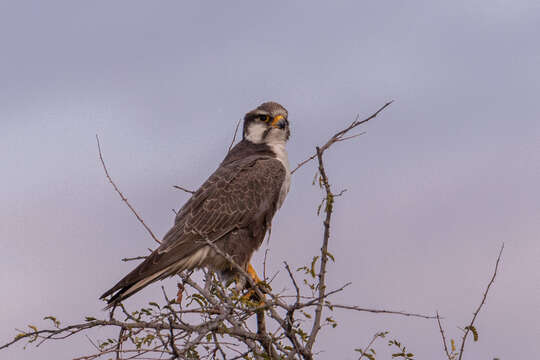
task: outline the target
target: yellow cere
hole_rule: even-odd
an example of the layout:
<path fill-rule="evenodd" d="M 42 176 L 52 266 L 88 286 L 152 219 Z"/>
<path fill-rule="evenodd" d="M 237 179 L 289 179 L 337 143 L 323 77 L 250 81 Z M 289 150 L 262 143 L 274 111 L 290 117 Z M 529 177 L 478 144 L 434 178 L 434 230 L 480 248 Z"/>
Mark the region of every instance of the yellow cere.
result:
<path fill-rule="evenodd" d="M 280 120 L 284 117 L 281 115 L 277 115 L 273 120 L 271 125 L 274 127 L 276 127 L 278 122 L 280 121 L 278 120 Z"/>

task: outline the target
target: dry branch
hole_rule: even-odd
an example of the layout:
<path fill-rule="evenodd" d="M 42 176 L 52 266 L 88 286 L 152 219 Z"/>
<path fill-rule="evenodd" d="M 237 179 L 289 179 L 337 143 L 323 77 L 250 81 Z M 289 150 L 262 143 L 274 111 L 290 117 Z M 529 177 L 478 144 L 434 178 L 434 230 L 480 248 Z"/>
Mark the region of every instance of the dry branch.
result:
<path fill-rule="evenodd" d="M 194 194 L 195 192 L 195 191 L 187 189 L 178 185 L 173 185 L 173 188 L 175 188 L 183 191 L 190 194 Z"/>
<path fill-rule="evenodd" d="M 487 286 L 482 298 L 481 302 L 475 311 L 474 310 L 473 316 L 469 324 L 466 328 L 462 338 L 461 343 L 458 360 L 461 360 L 463 355 L 466 341 L 468 334 L 470 333 L 474 326 L 475 321 L 480 311 L 484 305 L 486 301 L 488 293 L 491 287 L 495 280 L 497 273 L 502 254 L 504 249 L 504 242 L 501 246 L 496 262 L 494 270 L 491 278 Z"/>
<path fill-rule="evenodd" d="M 355 119 L 348 127 L 334 134 L 324 145 L 320 146 L 320 149 L 322 153 L 335 143 L 341 141 L 347 140 L 363 134 L 362 133 L 347 137 L 344 136 L 351 130 L 362 124 L 363 124 L 377 117 L 382 111 L 393 103 L 393 101 L 389 101 L 381 107 L 374 113 L 368 117 L 362 120 L 359 120 L 359 114 Z M 317 157 L 317 152 L 299 163 L 296 168 L 291 171 L 291 175 L 304 165 Z"/>
<path fill-rule="evenodd" d="M 230 144 L 228 148 L 227 152 L 231 152 L 230 151 L 232 148 L 236 139 L 239 126 L 242 120 L 240 117 L 236 124 L 233 136 Z"/>
<path fill-rule="evenodd" d="M 440 319 L 438 311 L 436 315 L 438 325 L 442 340 L 445 353 L 445 356 L 446 354 L 448 360 L 452 360 L 452 358 L 448 350 L 447 342 L 443 328 Z"/>
<path fill-rule="evenodd" d="M 112 179 L 108 172 L 107 168 L 104 161 L 101 149 L 99 138 L 96 133 L 96 138 L 100 160 L 106 176 L 108 180 L 111 184 L 122 200 L 136 217 L 137 219 L 143 226 L 154 240 L 159 244 L 162 242 L 157 238 L 149 227 L 145 223 L 129 202 L 128 200 L 119 189 Z"/>

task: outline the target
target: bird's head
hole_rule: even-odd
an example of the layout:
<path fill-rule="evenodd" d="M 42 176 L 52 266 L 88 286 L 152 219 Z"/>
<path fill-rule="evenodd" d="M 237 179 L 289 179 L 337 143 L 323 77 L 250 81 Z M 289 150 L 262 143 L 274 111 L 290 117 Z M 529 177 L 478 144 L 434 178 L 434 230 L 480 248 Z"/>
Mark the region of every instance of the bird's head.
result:
<path fill-rule="evenodd" d="M 265 143 L 269 144 L 278 143 L 286 143 L 290 136 L 290 131 L 288 119 L 288 111 L 282 106 L 275 102 L 265 102 L 253 110 L 247 113 L 244 118 L 243 134 L 243 138 L 256 144 Z"/>

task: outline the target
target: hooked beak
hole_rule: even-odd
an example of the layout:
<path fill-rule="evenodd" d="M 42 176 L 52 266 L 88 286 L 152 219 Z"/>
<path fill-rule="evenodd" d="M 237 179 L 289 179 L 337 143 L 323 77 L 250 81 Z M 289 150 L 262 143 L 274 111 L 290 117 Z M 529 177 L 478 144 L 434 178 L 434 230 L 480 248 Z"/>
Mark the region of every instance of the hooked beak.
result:
<path fill-rule="evenodd" d="M 277 115 L 273 120 L 271 124 L 272 127 L 276 128 L 283 129 L 286 127 L 287 121 L 282 115 Z"/>

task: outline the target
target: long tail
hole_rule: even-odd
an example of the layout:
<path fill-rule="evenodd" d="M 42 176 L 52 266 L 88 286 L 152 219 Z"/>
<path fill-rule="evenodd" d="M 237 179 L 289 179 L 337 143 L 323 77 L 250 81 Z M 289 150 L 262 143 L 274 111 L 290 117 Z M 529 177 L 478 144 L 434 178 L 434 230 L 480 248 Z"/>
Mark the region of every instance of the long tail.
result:
<path fill-rule="evenodd" d="M 125 280 L 129 280 L 131 273 L 129 274 L 117 284 L 102 295 L 99 298 L 107 301 L 107 306 L 102 310 L 107 310 L 118 305 L 122 301 L 130 297 L 148 285 L 159 279 L 163 277 L 163 274 L 167 272 L 168 268 L 166 268 L 158 272 L 142 279 L 135 281 L 129 282 Z M 105 299 L 106 297 L 112 295 L 109 299 Z"/>
<path fill-rule="evenodd" d="M 187 269 L 197 268 L 202 266 L 211 252 L 209 246 L 205 246 L 193 252 L 190 255 L 182 257 L 177 261 L 178 257 L 171 257 L 163 259 L 168 254 L 155 251 L 140 264 L 113 287 L 104 293 L 100 298 L 106 300 L 108 304 L 104 309 L 108 309 L 117 305 L 122 301 L 133 295 L 155 281 L 171 276 Z M 104 298 L 111 296 L 108 300 Z"/>

